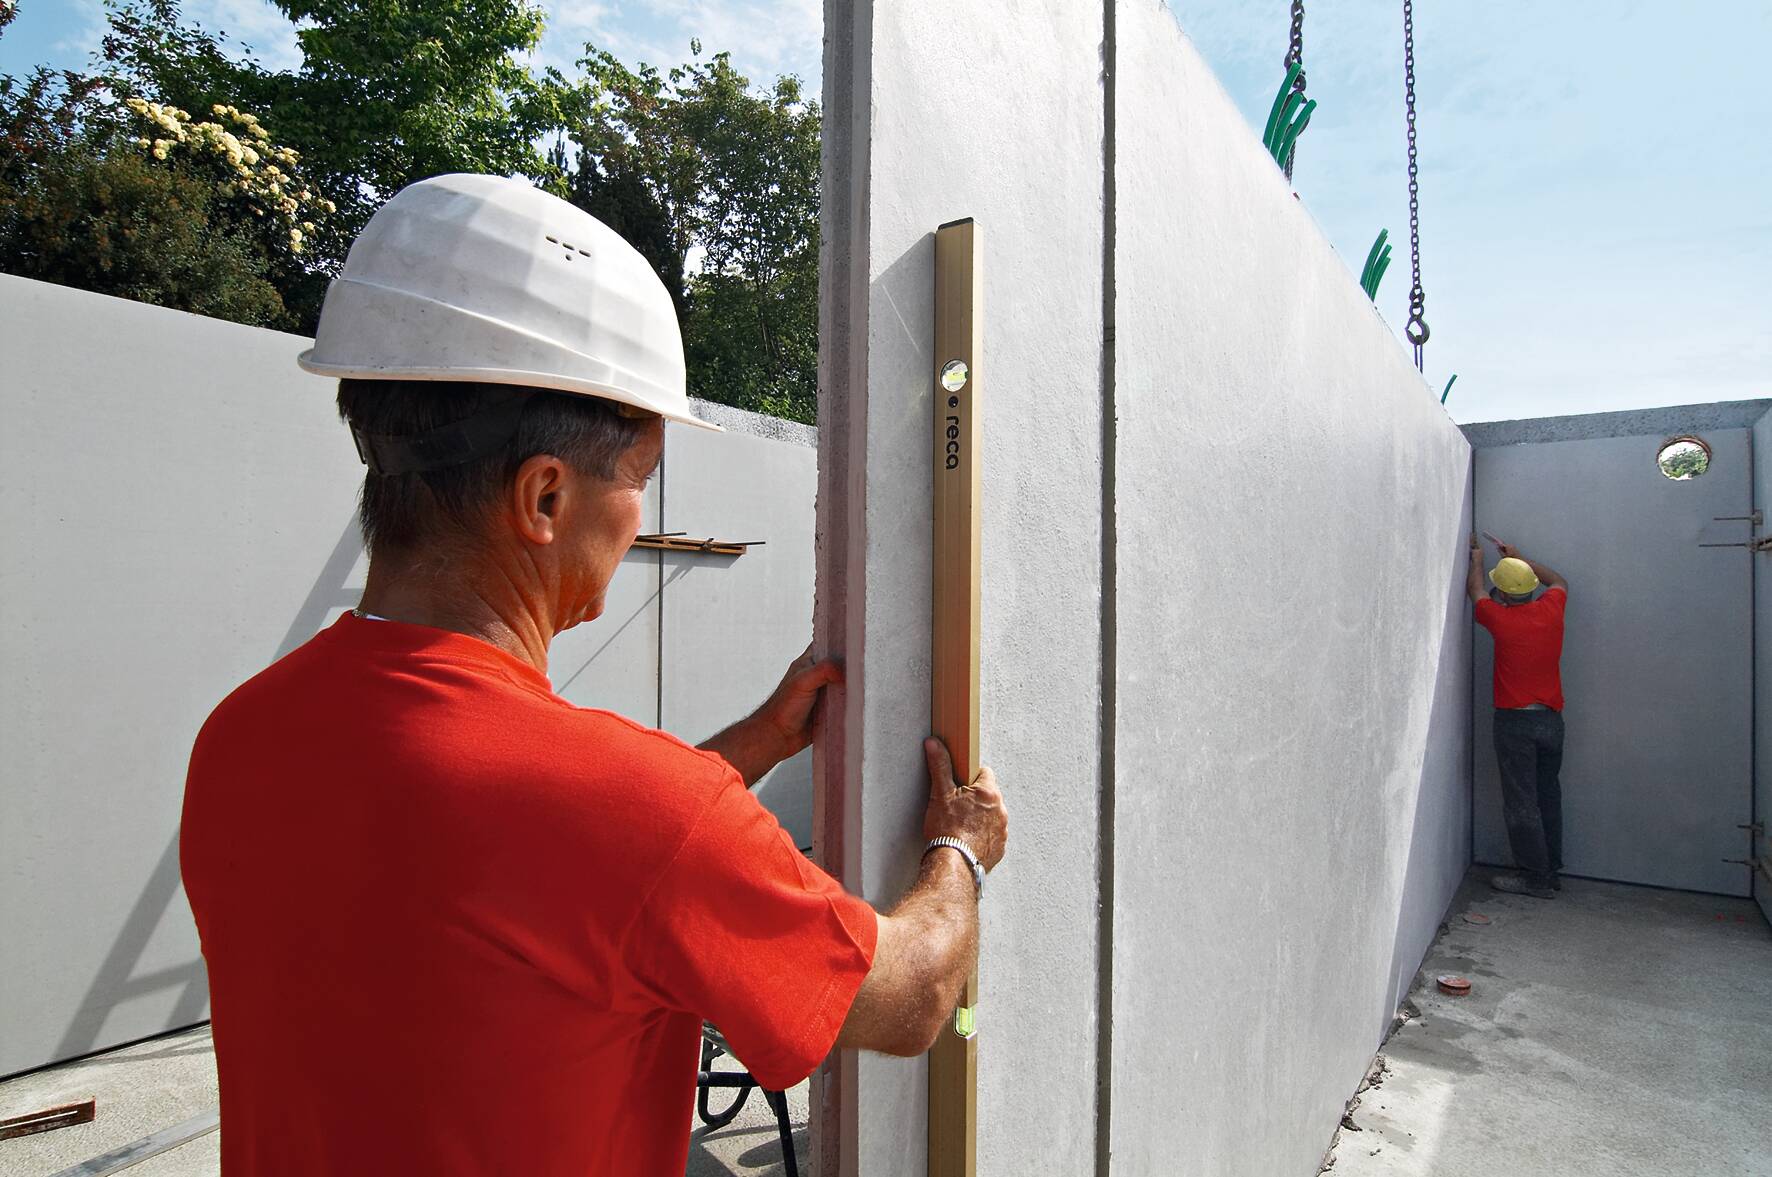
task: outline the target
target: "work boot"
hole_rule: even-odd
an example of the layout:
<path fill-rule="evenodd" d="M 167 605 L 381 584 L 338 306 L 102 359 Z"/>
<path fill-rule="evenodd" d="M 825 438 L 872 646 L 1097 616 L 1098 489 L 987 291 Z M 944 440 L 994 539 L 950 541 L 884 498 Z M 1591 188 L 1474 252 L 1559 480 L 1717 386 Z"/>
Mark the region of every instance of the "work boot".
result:
<path fill-rule="evenodd" d="M 1559 892 L 1563 890 L 1563 881 L 1560 874 L 1553 874 L 1551 880 L 1551 884 L 1554 890 Z"/>
<path fill-rule="evenodd" d="M 1494 876 L 1491 881 L 1492 888 L 1505 893 L 1525 895 L 1541 899 L 1552 899 L 1556 893 L 1551 886 L 1534 883 L 1521 876 Z"/>

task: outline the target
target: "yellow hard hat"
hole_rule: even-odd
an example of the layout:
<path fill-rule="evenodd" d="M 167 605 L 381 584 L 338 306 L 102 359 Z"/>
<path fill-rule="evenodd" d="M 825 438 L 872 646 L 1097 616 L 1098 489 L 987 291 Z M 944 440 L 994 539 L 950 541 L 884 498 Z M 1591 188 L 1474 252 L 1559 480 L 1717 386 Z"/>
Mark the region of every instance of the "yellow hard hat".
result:
<path fill-rule="evenodd" d="M 1500 560 L 1496 566 L 1489 574 L 1489 578 L 1494 586 L 1505 594 L 1516 596 L 1527 595 L 1539 587 L 1540 582 L 1527 561 L 1512 557 L 1507 557 Z"/>

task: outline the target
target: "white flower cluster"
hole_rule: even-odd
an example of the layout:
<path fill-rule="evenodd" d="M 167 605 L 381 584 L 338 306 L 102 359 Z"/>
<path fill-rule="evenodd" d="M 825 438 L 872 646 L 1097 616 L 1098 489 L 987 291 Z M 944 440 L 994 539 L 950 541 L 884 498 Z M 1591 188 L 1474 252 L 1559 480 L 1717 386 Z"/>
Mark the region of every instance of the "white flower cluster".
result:
<path fill-rule="evenodd" d="M 336 204 L 315 194 L 295 174 L 300 155 L 292 148 L 273 145 L 257 117 L 230 105 L 216 104 L 211 111 L 217 121 L 195 121 L 188 112 L 171 105 L 130 97 L 125 105 L 149 126 L 150 135 L 136 138 L 134 143 L 161 162 L 178 153 L 219 164 L 228 178 L 217 188 L 223 197 L 244 197 L 255 216 L 272 216 L 287 223 L 290 251 L 300 253 L 307 237 L 316 230 L 311 215 L 336 212 Z"/>

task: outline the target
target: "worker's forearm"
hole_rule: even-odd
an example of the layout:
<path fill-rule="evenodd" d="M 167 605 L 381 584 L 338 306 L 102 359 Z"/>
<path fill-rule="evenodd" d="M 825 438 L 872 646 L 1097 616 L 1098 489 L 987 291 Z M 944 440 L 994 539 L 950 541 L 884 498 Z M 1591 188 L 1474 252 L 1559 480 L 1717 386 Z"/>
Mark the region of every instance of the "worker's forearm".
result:
<path fill-rule="evenodd" d="M 978 903 L 974 878 L 963 856 L 951 849 L 937 849 L 924 857 L 917 881 L 889 915 L 909 933 L 905 940 L 917 948 L 906 957 L 918 976 L 915 990 L 927 994 L 930 1001 L 925 1013 L 939 1023 L 956 1007 L 962 990 L 975 965 L 978 939 Z"/>
<path fill-rule="evenodd" d="M 1467 594 L 1473 602 L 1485 596 L 1487 592 L 1481 555 L 1474 556 L 1467 576 Z"/>
<path fill-rule="evenodd" d="M 891 917 L 919 930 L 918 941 L 924 948 L 923 965 L 929 984 L 947 995 L 942 1005 L 951 1010 L 978 958 L 978 885 L 968 864 L 956 849 L 939 849 L 923 855 L 923 864 L 915 883 L 891 912 Z"/>
<path fill-rule="evenodd" d="M 975 889 L 971 873 L 961 856 L 950 850 L 937 850 L 925 856 L 916 881 L 890 914 L 881 914 L 873 964 L 853 1003 L 838 1038 L 838 1045 L 912 1058 L 927 1051 L 949 1021 L 975 963 L 978 933 Z"/>
<path fill-rule="evenodd" d="M 738 722 L 702 742 L 698 747 L 721 757 L 737 771 L 749 788 L 755 785 L 784 757 L 780 732 L 753 716 Z"/>

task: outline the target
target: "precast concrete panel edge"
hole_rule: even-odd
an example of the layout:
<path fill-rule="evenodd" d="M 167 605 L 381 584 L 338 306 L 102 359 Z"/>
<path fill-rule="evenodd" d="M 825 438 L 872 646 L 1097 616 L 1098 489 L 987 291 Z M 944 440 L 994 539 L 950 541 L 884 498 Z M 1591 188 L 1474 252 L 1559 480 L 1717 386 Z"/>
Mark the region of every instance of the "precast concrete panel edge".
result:
<path fill-rule="evenodd" d="M 1751 586 L 1754 598 L 1752 622 L 1753 641 L 1752 724 L 1752 797 L 1746 857 L 1761 864 L 1752 870 L 1752 893 L 1766 918 L 1772 921 L 1772 554 L 1756 553 L 1751 558 Z M 1772 410 L 1758 418 L 1750 433 L 1750 459 L 1753 471 L 1752 503 L 1763 521 L 1754 529 L 1757 537 L 1772 536 L 1772 526 L 1765 521 L 1772 518 Z"/>
<path fill-rule="evenodd" d="M 1706 403 L 1611 412 L 1566 415 L 1464 424 L 1461 428 L 1474 448 L 1631 436 L 1665 437 L 1711 430 L 1750 428 L 1772 408 L 1772 399 Z"/>
<path fill-rule="evenodd" d="M 818 389 L 819 418 L 815 557 L 814 646 L 816 656 L 844 660 L 847 686 L 828 691 L 815 719 L 813 824 L 814 858 L 852 893 L 861 892 L 860 805 L 866 590 L 865 567 L 865 439 L 867 342 L 868 198 L 871 115 L 871 0 L 824 0 L 823 139 L 821 167 Z M 858 1052 L 834 1051 L 813 1075 L 809 1103 L 812 1166 L 817 1177 L 857 1177 Z"/>
<path fill-rule="evenodd" d="M 727 431 L 814 448 L 819 444 L 817 426 L 750 411 L 715 402 L 692 397 L 690 401 L 692 412 L 701 420 L 722 426 Z"/>

